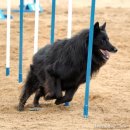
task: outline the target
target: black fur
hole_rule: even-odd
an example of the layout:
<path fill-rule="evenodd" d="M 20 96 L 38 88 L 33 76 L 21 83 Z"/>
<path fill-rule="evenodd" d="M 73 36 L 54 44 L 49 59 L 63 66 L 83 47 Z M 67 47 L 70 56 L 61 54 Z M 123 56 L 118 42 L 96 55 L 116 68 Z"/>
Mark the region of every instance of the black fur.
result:
<path fill-rule="evenodd" d="M 70 39 L 68 39 L 60 40 L 56 41 L 54 45 L 48 45 L 43 48 L 40 49 L 34 56 L 32 65 L 30 66 L 30 70 L 27 78 L 21 95 L 19 104 L 18 109 L 20 111 L 24 109 L 24 106 L 27 100 L 32 94 L 32 93 L 36 92 L 36 94 L 34 100 L 34 106 L 38 106 L 39 104 L 39 98 L 42 96 L 46 97 L 45 96 L 47 92 L 51 92 L 52 96 L 53 95 L 52 99 L 57 99 L 55 103 L 58 104 L 71 101 L 74 95 L 80 84 L 85 83 L 86 76 L 86 72 L 87 50 L 88 46 L 89 30 L 85 29 Z M 105 53 L 103 54 L 100 49 L 109 51 L 110 52 L 115 52 L 118 50 L 110 43 L 105 29 L 106 25 L 106 23 L 99 27 L 99 23 L 97 22 L 94 26 L 93 52 L 92 55 L 92 64 L 91 77 L 94 73 L 98 72 L 102 65 L 103 66 L 106 62 L 108 57 L 106 57 Z M 62 98 L 62 91 L 65 91 L 65 94 Z M 61 98 L 57 98 L 57 94 L 59 97 Z"/>

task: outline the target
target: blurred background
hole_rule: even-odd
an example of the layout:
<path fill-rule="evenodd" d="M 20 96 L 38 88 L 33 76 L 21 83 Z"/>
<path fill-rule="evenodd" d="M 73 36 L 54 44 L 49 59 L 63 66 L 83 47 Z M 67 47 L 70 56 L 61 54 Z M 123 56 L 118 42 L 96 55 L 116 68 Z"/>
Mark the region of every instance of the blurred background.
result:
<path fill-rule="evenodd" d="M 96 6 L 99 7 L 129 7 L 129 0 L 97 0 L 97 2 Z M 91 0 L 74 0 L 73 4 L 75 8 L 76 7 L 80 7 L 78 8 L 83 7 L 90 6 Z M 67 4 L 68 0 L 57 0 L 57 5 L 60 5 L 62 7 Z M 13 8 L 17 8 L 17 7 L 19 4 L 19 0 L 11 0 L 11 5 Z M 41 5 L 48 5 L 48 7 L 51 3 L 51 0 L 40 0 Z M 0 0 L 0 9 L 1 7 L 4 8 L 6 7 L 6 1 Z M 32 2 L 32 0 L 23 0 L 26 2 L 24 3 Z"/>

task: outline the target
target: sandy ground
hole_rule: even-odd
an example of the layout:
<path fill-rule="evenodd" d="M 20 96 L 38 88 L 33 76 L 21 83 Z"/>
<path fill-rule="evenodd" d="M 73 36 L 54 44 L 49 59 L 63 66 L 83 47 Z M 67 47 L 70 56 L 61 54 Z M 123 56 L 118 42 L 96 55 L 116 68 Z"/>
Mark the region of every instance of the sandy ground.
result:
<path fill-rule="evenodd" d="M 111 55 L 110 59 L 107 64 L 103 67 L 96 77 L 91 80 L 90 97 L 89 116 L 88 120 L 83 118 L 83 113 L 84 95 L 85 85 L 82 85 L 77 92 L 72 102 L 71 103 L 70 107 L 58 106 L 54 105 L 54 101 L 45 102 L 42 98 L 40 101 L 42 108 L 40 111 L 29 111 L 29 108 L 32 107 L 33 96 L 29 99 L 26 105 L 24 112 L 18 112 L 16 109 L 18 103 L 20 91 L 18 81 L 17 83 L 18 71 L 18 56 L 19 34 L 19 13 L 14 13 L 12 14 L 14 18 L 11 22 L 11 74 L 9 77 L 5 77 L 5 73 L 6 33 L 6 21 L 0 21 L 0 86 L 0 130 L 43 130 L 73 130 L 102 129 L 119 129 L 123 130 L 128 129 L 130 130 L 130 45 L 129 41 L 130 37 L 130 10 L 126 5 L 130 5 L 130 2 L 127 0 L 125 4 L 123 4 L 124 0 L 119 0 L 117 4 L 113 7 L 115 2 L 111 0 L 108 2 L 110 6 L 102 7 L 98 7 L 96 11 L 96 16 L 95 21 L 98 21 L 102 24 L 105 20 L 107 23 L 107 30 L 111 41 L 119 50 L 117 54 Z M 34 14 L 32 13 L 26 13 L 24 16 L 24 43 L 23 64 L 24 62 L 23 71 L 23 78 L 25 79 L 31 59 L 33 54 Z M 51 12 L 50 5 L 46 6 L 43 4 L 45 9 L 44 13 L 40 14 L 39 47 L 45 46 L 45 44 L 49 43 L 50 29 L 50 18 Z M 84 28 L 89 27 L 89 16 L 90 8 L 80 7 L 75 6 L 73 17 L 73 35 Z M 56 24 L 56 39 L 66 37 L 67 29 L 67 6 L 66 4 L 64 9 L 60 6 L 57 7 Z"/>

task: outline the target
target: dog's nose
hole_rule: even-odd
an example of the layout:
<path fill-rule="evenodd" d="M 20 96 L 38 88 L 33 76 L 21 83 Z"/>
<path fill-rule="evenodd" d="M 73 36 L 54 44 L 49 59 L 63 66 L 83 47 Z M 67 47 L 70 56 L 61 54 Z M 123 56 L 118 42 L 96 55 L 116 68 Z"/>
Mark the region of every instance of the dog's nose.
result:
<path fill-rule="evenodd" d="M 112 53 L 116 53 L 118 51 L 117 48 L 113 47 L 112 46 L 111 51 Z"/>
<path fill-rule="evenodd" d="M 114 47 L 113 52 L 117 53 L 116 52 L 118 51 L 117 48 Z"/>

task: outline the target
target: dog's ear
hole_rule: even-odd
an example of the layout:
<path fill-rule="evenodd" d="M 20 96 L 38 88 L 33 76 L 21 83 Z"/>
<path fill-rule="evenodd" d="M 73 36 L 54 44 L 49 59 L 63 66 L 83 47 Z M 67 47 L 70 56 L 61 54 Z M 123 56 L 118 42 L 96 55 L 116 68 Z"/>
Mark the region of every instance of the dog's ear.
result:
<path fill-rule="evenodd" d="M 94 35 L 98 34 L 100 31 L 99 22 L 96 22 L 94 26 Z"/>
<path fill-rule="evenodd" d="M 100 27 L 102 31 L 103 29 L 105 31 L 106 26 L 106 22 Z"/>

